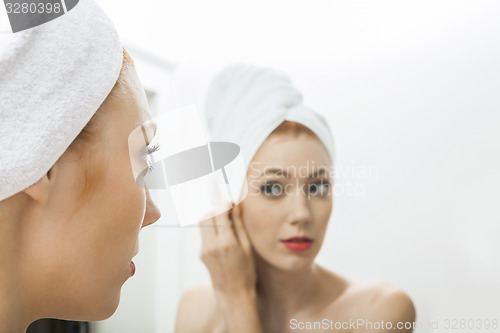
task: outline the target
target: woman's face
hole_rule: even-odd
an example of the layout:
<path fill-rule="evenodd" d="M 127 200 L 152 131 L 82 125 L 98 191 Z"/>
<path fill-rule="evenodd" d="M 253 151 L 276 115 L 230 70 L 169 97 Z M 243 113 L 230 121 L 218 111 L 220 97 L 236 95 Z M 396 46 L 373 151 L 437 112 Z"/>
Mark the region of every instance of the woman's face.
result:
<path fill-rule="evenodd" d="M 270 265 L 285 270 L 299 269 L 312 262 L 320 249 L 331 213 L 333 202 L 331 187 L 330 162 L 327 152 L 323 145 L 317 138 L 304 134 L 294 137 L 288 134 L 270 135 L 255 156 L 247 174 L 249 192 L 243 203 L 243 219 L 251 241 L 257 254 Z M 292 240 L 294 236 L 302 239 Z"/>
<path fill-rule="evenodd" d="M 98 119 L 102 131 L 94 134 L 99 136 L 91 154 L 85 154 L 80 158 L 81 152 L 69 150 L 65 152 L 51 170 L 49 178 L 50 192 L 45 203 L 36 205 L 29 213 L 33 222 L 26 226 L 19 249 L 23 250 L 26 261 L 24 276 L 31 277 L 32 281 L 25 281 L 37 299 L 31 300 L 35 309 L 45 309 L 41 316 L 46 317 L 79 320 L 102 320 L 112 315 L 118 306 L 121 288 L 125 281 L 132 276 L 131 260 L 138 252 L 138 237 L 140 229 L 159 220 L 160 212 L 150 199 L 149 191 L 137 186 L 132 172 L 128 144 L 128 136 L 132 130 L 150 118 L 149 110 L 144 92 L 133 68 L 122 72 L 120 79 L 122 92 L 110 95 L 100 111 L 102 113 Z M 98 180 L 88 189 L 90 193 L 78 211 L 73 214 L 73 209 L 86 185 L 82 176 L 87 169 L 92 174 L 99 175 Z M 148 135 L 152 136 L 153 128 L 147 128 Z"/>

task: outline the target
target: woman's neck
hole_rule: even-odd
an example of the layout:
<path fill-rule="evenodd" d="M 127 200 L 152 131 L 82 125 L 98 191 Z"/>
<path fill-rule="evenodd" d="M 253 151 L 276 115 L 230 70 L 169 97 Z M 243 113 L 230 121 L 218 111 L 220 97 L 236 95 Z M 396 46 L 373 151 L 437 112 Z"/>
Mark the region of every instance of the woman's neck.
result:
<path fill-rule="evenodd" d="M 280 313 L 285 316 L 298 313 L 304 309 L 310 309 L 312 304 L 317 304 L 317 298 L 324 286 L 324 281 L 322 271 L 315 263 L 298 270 L 292 272 L 288 271 L 284 271 L 270 265 L 261 258 L 256 258 L 257 280 L 257 292 L 259 296 L 259 305 L 264 313 L 270 314 L 275 309 L 279 309 Z"/>
<path fill-rule="evenodd" d="M 19 253 L 17 248 L 16 239 L 16 229 L 13 225 L 12 221 L 7 220 L 6 210 L 0 209 L 0 333 L 25 333 L 27 328 L 31 322 L 29 319 L 27 308 L 24 304 L 22 290 L 20 283 L 22 280 L 17 272 L 17 265 L 18 261 L 15 255 Z"/>
<path fill-rule="evenodd" d="M 28 311 L 28 306 L 25 305 L 22 290 L 19 285 L 19 279 L 15 269 L 6 259 L 6 252 L 3 252 L 0 256 L 0 333 L 25 333 L 27 328 L 32 321 L 33 320 L 29 320 Z"/>
<path fill-rule="evenodd" d="M 22 313 L 22 308 L 15 298 L 15 296 L 9 295 L 9 291 L 4 290 L 2 285 L 0 292 L 0 333 L 25 333 L 29 324 L 29 323 L 24 317 Z"/>

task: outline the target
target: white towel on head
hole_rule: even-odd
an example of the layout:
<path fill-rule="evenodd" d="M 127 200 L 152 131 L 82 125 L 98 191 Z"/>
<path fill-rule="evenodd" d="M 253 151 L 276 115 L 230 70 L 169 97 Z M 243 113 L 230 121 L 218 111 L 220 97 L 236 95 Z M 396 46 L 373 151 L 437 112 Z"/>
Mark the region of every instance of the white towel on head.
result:
<path fill-rule="evenodd" d="M 206 100 L 205 118 L 211 141 L 227 141 L 239 144 L 247 171 L 256 152 L 270 134 L 285 120 L 297 122 L 307 127 L 316 134 L 326 148 L 333 164 L 334 162 L 334 142 L 332 134 L 326 119 L 320 114 L 304 106 L 302 95 L 293 85 L 288 76 L 282 72 L 268 68 L 263 68 L 246 65 L 232 65 L 221 71 L 211 83 Z"/>
<path fill-rule="evenodd" d="M 54 20 L 37 27 L 14 34 L 0 34 L 0 201 L 13 195 L 37 182 L 54 164 L 85 126 L 109 94 L 117 80 L 122 66 L 123 50 L 119 37 L 111 21 L 93 0 L 80 0 L 74 9 Z"/>

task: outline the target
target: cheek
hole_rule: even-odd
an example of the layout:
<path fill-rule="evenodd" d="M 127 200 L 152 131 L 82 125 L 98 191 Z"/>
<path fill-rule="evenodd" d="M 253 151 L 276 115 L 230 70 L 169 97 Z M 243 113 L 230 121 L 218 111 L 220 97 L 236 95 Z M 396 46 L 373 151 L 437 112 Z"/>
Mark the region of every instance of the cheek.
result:
<path fill-rule="evenodd" d="M 243 219 L 250 239 L 257 251 L 261 248 L 268 247 L 272 244 L 278 235 L 279 231 L 281 218 L 280 215 L 281 210 L 279 205 L 259 196 L 250 196 L 243 202 L 244 210 Z"/>
<path fill-rule="evenodd" d="M 92 216 L 88 224 L 92 226 L 83 231 L 88 244 L 83 244 L 81 262 L 85 262 L 86 269 L 93 274 L 92 278 L 94 282 L 86 291 L 89 300 L 98 298 L 103 306 L 112 306 L 119 295 L 120 289 L 127 276 L 127 272 L 130 260 L 135 253 L 138 243 L 138 237 L 145 211 L 145 191 L 130 180 L 130 175 L 125 168 L 117 167 L 110 166 L 103 175 L 99 188 L 93 197 L 89 212 Z"/>
<path fill-rule="evenodd" d="M 333 209 L 333 197 L 327 199 L 325 205 L 324 203 L 322 217 L 323 218 L 328 222 L 329 218 L 330 219 Z"/>
<path fill-rule="evenodd" d="M 333 207 L 332 201 L 328 200 L 318 199 L 318 201 L 313 202 L 312 206 L 312 210 L 314 214 L 315 227 L 319 233 L 318 237 L 319 236 L 324 237 L 331 215 Z"/>
<path fill-rule="evenodd" d="M 98 185 L 90 195 L 89 200 L 83 211 L 74 216 L 79 220 L 80 229 L 77 234 L 81 240 L 81 260 L 91 267 L 93 272 L 103 272 L 97 279 L 102 279 L 100 285 L 114 291 L 109 284 L 119 282 L 123 277 L 121 273 L 125 268 L 135 251 L 139 233 L 145 211 L 145 191 L 137 186 L 129 173 L 130 169 L 125 167 L 123 163 L 107 163 L 104 167 Z"/>
<path fill-rule="evenodd" d="M 146 199 L 145 190 L 137 185 L 134 181 L 131 172 L 128 168 L 116 168 L 111 169 L 107 178 L 109 180 L 106 186 L 107 189 L 106 198 L 101 198 L 110 204 L 104 207 L 107 211 L 107 215 L 109 219 L 115 222 L 114 228 L 116 228 L 117 232 L 131 230 L 139 232 L 145 212 L 146 204 Z"/>

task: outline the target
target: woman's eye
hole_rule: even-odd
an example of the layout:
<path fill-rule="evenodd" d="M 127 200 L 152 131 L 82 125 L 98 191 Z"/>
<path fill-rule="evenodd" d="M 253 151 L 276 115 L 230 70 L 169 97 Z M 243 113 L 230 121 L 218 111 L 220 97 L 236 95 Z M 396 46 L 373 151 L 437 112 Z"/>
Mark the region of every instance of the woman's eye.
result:
<path fill-rule="evenodd" d="M 267 196 L 280 196 L 283 191 L 281 184 L 277 183 L 268 183 L 263 185 L 262 185 L 260 189 L 263 194 Z"/>
<path fill-rule="evenodd" d="M 309 185 L 309 194 L 313 195 L 314 196 L 323 196 L 329 193 L 330 184 L 326 181 L 320 181 L 322 182 L 314 183 Z"/>

